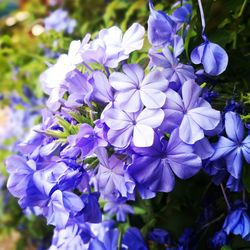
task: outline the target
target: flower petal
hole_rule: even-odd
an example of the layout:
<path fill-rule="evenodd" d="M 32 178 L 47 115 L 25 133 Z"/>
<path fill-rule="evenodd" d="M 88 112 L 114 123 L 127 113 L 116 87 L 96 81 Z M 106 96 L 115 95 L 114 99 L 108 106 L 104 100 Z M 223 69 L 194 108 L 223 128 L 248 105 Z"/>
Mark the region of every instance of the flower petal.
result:
<path fill-rule="evenodd" d="M 242 149 L 243 154 L 247 162 L 250 163 L 250 135 L 248 135 L 244 140 L 242 143 L 243 146 Z"/>
<path fill-rule="evenodd" d="M 196 103 L 197 103 L 199 96 L 201 92 L 201 90 L 200 86 L 196 84 L 193 80 L 189 80 L 185 82 L 184 81 L 182 88 L 182 96 L 185 109 L 186 110 L 188 110 L 194 108 Z"/>
<path fill-rule="evenodd" d="M 142 48 L 144 39 L 143 39 L 145 32 L 145 30 L 143 26 L 137 23 L 134 23 L 133 25 L 128 28 L 128 29 L 124 34 L 122 41 L 122 46 L 124 49 L 124 53 L 127 54 L 131 53 L 132 51 L 139 50 Z"/>
<path fill-rule="evenodd" d="M 140 96 L 140 92 L 136 89 L 133 89 L 117 93 L 115 100 L 117 104 L 122 110 L 126 110 L 126 112 L 136 112 L 142 109 L 143 107 L 143 105 Z"/>
<path fill-rule="evenodd" d="M 161 108 L 164 104 L 166 99 L 166 95 L 162 92 L 160 90 L 152 89 L 141 89 L 140 92 L 141 99 L 144 105 L 148 108 L 152 109 Z"/>
<path fill-rule="evenodd" d="M 242 153 L 240 148 L 236 148 L 236 149 L 226 156 L 227 168 L 228 172 L 235 178 L 237 179 L 241 178 L 242 170 Z"/>
<path fill-rule="evenodd" d="M 114 130 L 110 129 L 107 134 L 108 140 L 110 143 L 112 145 L 119 148 L 125 148 L 130 144 L 132 136 L 133 131 L 133 127 L 132 126 L 119 130 Z"/>
<path fill-rule="evenodd" d="M 239 143 L 243 140 L 244 134 L 244 126 L 242 121 L 240 117 L 237 113 L 233 112 L 227 112 L 225 115 L 225 129 L 227 134 L 230 139 L 236 142 L 240 142 Z"/>
<path fill-rule="evenodd" d="M 221 136 L 218 141 L 215 145 L 214 147 L 215 151 L 211 159 L 209 160 L 216 160 L 224 156 L 225 156 L 235 149 L 237 147 L 236 143 L 223 136 Z"/>
<path fill-rule="evenodd" d="M 103 113 L 105 122 L 109 128 L 112 128 L 112 130 L 119 130 L 125 128 L 133 123 L 131 119 L 126 113 L 121 110 L 112 108 L 111 108 L 104 112 L 104 114 Z"/>
<path fill-rule="evenodd" d="M 109 79 L 111 86 L 115 89 L 119 91 L 125 91 L 130 90 L 136 88 L 136 82 L 135 82 L 125 74 L 123 73 L 117 72 L 115 72 L 111 74 Z"/>
<path fill-rule="evenodd" d="M 140 113 L 136 120 L 137 124 L 144 125 L 146 125 L 152 128 L 156 128 L 160 126 L 164 118 L 164 114 L 163 110 L 159 109 L 155 110 L 145 108 L 141 113 Z"/>
<path fill-rule="evenodd" d="M 153 145 L 154 137 L 154 131 L 151 127 L 144 125 L 140 124 L 136 124 L 135 128 L 134 126 L 133 137 L 133 142 L 136 147 L 149 147 Z"/>
<path fill-rule="evenodd" d="M 193 120 L 191 116 L 187 115 L 184 115 L 184 116 L 179 129 L 179 135 L 182 141 L 183 141 L 188 144 L 193 144 L 197 141 L 201 140 L 204 136 L 204 132 L 203 131 L 197 123 Z"/>
<path fill-rule="evenodd" d="M 168 88 L 168 82 L 164 77 L 162 73 L 163 72 L 157 71 L 153 71 L 146 75 L 141 85 L 143 89 L 155 89 L 163 91 L 166 91 Z"/>
<path fill-rule="evenodd" d="M 188 111 L 188 115 L 192 117 L 192 120 L 196 122 L 203 130 L 211 130 L 215 128 L 216 128 L 220 121 L 221 115 L 220 117 L 220 112 L 214 109 L 210 108 L 203 107 L 199 107 Z"/>

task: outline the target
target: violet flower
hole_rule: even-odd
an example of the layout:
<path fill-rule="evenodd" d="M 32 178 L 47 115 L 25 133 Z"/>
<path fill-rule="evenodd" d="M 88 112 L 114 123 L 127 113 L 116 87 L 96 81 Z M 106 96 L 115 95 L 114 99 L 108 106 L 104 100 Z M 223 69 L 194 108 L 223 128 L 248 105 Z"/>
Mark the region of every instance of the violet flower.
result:
<path fill-rule="evenodd" d="M 88 124 L 81 124 L 79 128 L 79 132 L 75 135 L 69 135 L 67 139 L 69 143 L 69 146 L 74 148 L 77 150 L 81 151 L 81 156 L 85 156 L 93 154 L 97 147 L 103 147 L 107 146 L 107 142 L 100 137 L 99 137 L 97 132 Z"/>
<path fill-rule="evenodd" d="M 122 241 L 122 247 L 125 249 L 142 250 L 148 250 L 148 247 L 147 247 L 142 235 L 139 229 L 135 227 L 131 227 L 127 229 L 127 230 L 123 236 Z"/>
<path fill-rule="evenodd" d="M 150 109 L 154 109 L 162 107 L 166 99 L 164 92 L 168 87 L 168 81 L 164 79 L 163 74 L 159 71 L 151 71 L 148 75 L 144 76 L 144 71 L 139 65 L 135 64 L 123 65 L 123 73 L 115 72 L 110 75 L 110 83 L 112 87 L 116 90 L 115 97 L 116 104 L 123 110 L 127 112 L 137 112 L 143 108 L 143 105 Z"/>
<path fill-rule="evenodd" d="M 154 10 L 154 7 L 151 0 L 149 1 L 150 15 L 148 21 L 148 37 L 150 44 L 157 47 L 166 44 L 166 43 L 171 41 L 172 37 L 176 32 L 176 23 L 172 20 L 170 16 L 161 11 L 158 11 Z"/>
<path fill-rule="evenodd" d="M 106 197 L 114 195 L 118 195 L 115 193 L 117 193 L 123 197 L 127 197 L 127 189 L 125 181 L 124 173 L 125 173 L 124 169 L 124 165 L 122 161 L 118 159 L 115 155 L 112 155 L 109 159 L 107 152 L 105 148 L 99 148 L 96 152 L 97 156 L 99 160 L 98 171 L 96 176 L 99 190 L 100 191 L 102 196 Z"/>
<path fill-rule="evenodd" d="M 82 46 L 81 51 L 82 58 L 84 59 L 84 62 L 97 63 L 101 64 L 107 67 L 116 68 L 120 62 L 128 58 L 130 53 L 136 50 L 140 50 L 143 45 L 143 38 L 145 31 L 144 27 L 137 23 L 134 23 L 123 35 L 120 28 L 114 26 L 108 29 L 104 29 L 100 31 L 98 37 L 91 42 L 86 46 Z"/>
<path fill-rule="evenodd" d="M 225 130 L 228 137 L 220 136 L 218 142 L 214 145 L 215 152 L 210 160 L 216 160 L 222 157 L 225 158 L 228 172 L 235 178 L 238 179 L 241 177 L 242 169 L 242 155 L 249 164 L 250 162 L 250 134 L 244 140 L 244 126 L 242 121 L 239 115 L 235 113 L 230 111 L 225 114 Z"/>
<path fill-rule="evenodd" d="M 220 112 L 216 110 L 212 109 L 211 105 L 203 99 L 199 97 L 201 92 L 201 88 L 197 84 L 191 80 L 184 82 L 182 89 L 182 97 L 177 93 L 170 89 L 166 93 L 167 97 L 166 102 L 163 108 L 165 114 L 165 118 L 164 122 L 162 126 L 167 132 L 171 132 L 174 128 L 179 126 L 179 136 L 185 143 L 192 144 L 204 138 L 204 134 L 215 129 L 219 125 L 220 121 Z M 169 123 L 166 121 L 170 121 Z"/>
<path fill-rule="evenodd" d="M 156 66 L 160 68 L 164 76 L 170 83 L 169 86 L 175 90 L 178 90 L 179 88 L 185 81 L 196 78 L 193 67 L 190 65 L 183 64 L 179 62 L 179 60 L 178 56 L 183 52 L 184 48 L 183 44 L 183 40 L 182 38 L 178 36 L 174 36 L 173 41 L 173 53 L 168 45 L 164 46 L 161 53 L 157 52 L 153 49 L 149 50 L 150 61 L 151 59 L 150 63 L 152 66 Z"/>
<path fill-rule="evenodd" d="M 206 73 L 207 73 L 214 76 L 218 75 L 224 72 L 226 69 L 228 62 L 228 56 L 225 50 L 217 44 L 210 42 L 206 36 L 204 32 L 205 30 L 205 20 L 202 5 L 201 0 L 198 0 L 201 17 L 202 25 L 202 37 L 204 41 L 204 43 L 203 43 L 194 49 L 191 54 L 191 61 L 195 64 L 202 64 Z"/>
<path fill-rule="evenodd" d="M 247 215 L 247 211 L 246 207 L 242 206 L 243 205 L 238 205 L 236 208 L 231 211 L 230 211 L 225 220 L 223 225 L 223 229 L 228 235 L 231 233 L 235 235 L 239 235 L 244 239 L 248 241 L 250 240 L 250 218 L 248 214 Z"/>
<path fill-rule="evenodd" d="M 68 17 L 68 12 L 65 10 L 61 9 L 57 9 L 44 19 L 45 29 L 46 30 L 54 30 L 58 32 L 63 31 L 70 34 L 72 33 L 76 25 L 77 24 L 75 20 Z"/>
<path fill-rule="evenodd" d="M 104 212 L 106 212 L 110 215 L 116 215 L 116 220 L 121 222 L 125 222 L 128 214 L 134 214 L 134 210 L 131 205 L 126 204 L 126 199 L 119 199 L 117 200 L 112 200 L 105 204 L 104 208 Z"/>
<path fill-rule="evenodd" d="M 124 111 L 115 108 L 111 108 L 106 110 L 104 114 L 104 118 L 105 122 L 110 129 L 107 134 L 108 139 L 111 145 L 121 148 L 126 148 L 129 144 L 133 142 L 135 146 L 142 147 L 148 147 L 153 144 L 154 134 L 154 128 L 158 128 L 161 124 L 164 118 L 164 113 L 161 109 L 157 109 L 153 110 L 147 108 L 140 112 L 134 113 L 128 113 Z"/>
<path fill-rule="evenodd" d="M 175 175 L 182 179 L 186 179 L 191 177 L 199 171 L 201 167 L 201 160 L 194 152 L 192 146 L 184 143 L 178 136 L 179 131 L 176 128 L 172 133 L 168 142 L 162 140 L 156 136 L 152 147 L 148 148 L 134 148 L 136 153 L 132 163 L 128 167 L 128 171 L 131 176 L 136 182 L 140 193 L 143 198 L 150 198 L 157 192 L 169 192 L 173 190 L 175 183 Z"/>

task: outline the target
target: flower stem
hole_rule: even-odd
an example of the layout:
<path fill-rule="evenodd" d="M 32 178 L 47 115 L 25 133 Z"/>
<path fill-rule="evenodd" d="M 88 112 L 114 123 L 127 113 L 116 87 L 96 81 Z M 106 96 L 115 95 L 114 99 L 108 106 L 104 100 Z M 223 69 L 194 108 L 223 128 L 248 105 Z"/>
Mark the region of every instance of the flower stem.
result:
<path fill-rule="evenodd" d="M 88 64 L 83 62 L 82 64 L 89 70 L 92 71 L 94 71 Z"/>
<path fill-rule="evenodd" d="M 202 230 L 206 228 L 220 220 L 226 215 L 224 213 L 220 215 L 220 216 L 209 222 L 203 226 L 202 227 L 200 230 Z"/>
<path fill-rule="evenodd" d="M 220 184 L 221 189 L 224 197 L 224 199 L 227 205 L 229 211 L 230 209 L 231 211 L 231 207 L 229 202 L 224 188 L 222 184 Z"/>
<path fill-rule="evenodd" d="M 202 25 L 202 35 L 204 33 L 205 29 L 205 20 L 204 13 L 201 0 L 198 0 L 198 2 L 200 13 Z"/>

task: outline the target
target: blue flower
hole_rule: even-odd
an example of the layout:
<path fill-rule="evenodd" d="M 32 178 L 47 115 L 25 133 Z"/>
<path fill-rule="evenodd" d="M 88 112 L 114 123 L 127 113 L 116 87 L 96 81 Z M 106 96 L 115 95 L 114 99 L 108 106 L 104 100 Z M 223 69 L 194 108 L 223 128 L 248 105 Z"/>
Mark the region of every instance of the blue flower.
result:
<path fill-rule="evenodd" d="M 214 249 L 220 249 L 220 247 L 221 247 L 228 244 L 228 237 L 226 233 L 222 230 L 217 232 L 216 232 L 211 241 L 211 244 Z"/>
<path fill-rule="evenodd" d="M 57 32 L 64 31 L 70 34 L 72 33 L 76 25 L 77 24 L 75 20 L 68 17 L 68 12 L 65 10 L 61 9 L 58 9 L 53 12 L 46 18 L 44 19 L 45 27 L 46 30 L 52 30 L 50 29 L 57 31 Z"/>
<path fill-rule="evenodd" d="M 172 20 L 170 16 L 161 11 L 158 11 L 154 10 L 154 5 L 153 7 L 152 1 L 149 1 L 150 15 L 148 21 L 148 38 L 150 43 L 154 46 L 161 46 L 170 41 L 171 41 L 172 35 L 176 33 L 176 23 Z"/>
<path fill-rule="evenodd" d="M 164 230 L 159 228 L 155 228 L 154 230 L 149 233 L 148 238 L 153 241 L 155 242 L 164 245 L 162 244 L 167 244 L 169 241 L 169 234 L 168 232 Z"/>
<path fill-rule="evenodd" d="M 148 250 L 147 246 L 146 245 L 142 235 L 139 229 L 134 227 L 129 227 L 123 236 L 122 242 L 122 246 L 124 250 L 126 249 L 141 250 Z"/>
<path fill-rule="evenodd" d="M 106 212 L 110 215 L 116 215 L 116 220 L 119 221 L 123 222 L 126 221 L 127 215 L 128 214 L 132 214 L 134 213 L 134 209 L 129 205 L 125 203 L 126 201 L 126 199 L 118 199 L 116 200 L 112 200 L 105 204 L 104 208 L 104 212 Z"/>
<path fill-rule="evenodd" d="M 228 56 L 225 50 L 217 44 L 210 42 L 207 38 L 203 43 L 194 49 L 191 54 L 191 59 L 194 64 L 202 64 L 204 68 L 205 72 L 211 75 L 216 76 L 224 72 L 226 69 L 228 62 Z"/>
<path fill-rule="evenodd" d="M 206 73 L 207 73 L 214 76 L 218 75 L 224 72 L 226 69 L 228 62 L 228 56 L 225 50 L 217 44 L 213 43 L 209 41 L 205 34 L 205 20 L 201 0 L 198 1 L 198 2 L 200 10 L 202 25 L 202 37 L 204 41 L 203 43 L 194 49 L 191 53 L 191 61 L 195 64 L 202 64 Z"/>
<path fill-rule="evenodd" d="M 194 175 L 200 170 L 201 164 L 201 160 L 193 151 L 193 147 L 181 141 L 178 135 L 179 132 L 177 128 L 172 133 L 168 142 L 161 140 L 156 136 L 152 147 L 148 148 L 134 148 L 136 154 L 134 155 L 133 162 L 128 167 L 128 171 L 132 178 L 134 178 L 140 193 L 143 198 L 150 198 L 154 196 L 154 192 L 169 192 L 173 190 L 175 183 L 175 175 L 182 179 L 187 179 Z"/>
<path fill-rule="evenodd" d="M 235 235 L 239 235 L 244 239 L 249 241 L 250 239 L 250 218 L 248 214 L 247 215 L 247 211 L 246 207 L 242 206 L 243 205 L 239 205 L 231 211 L 229 213 L 225 219 L 223 226 L 223 230 L 229 235 L 231 233 Z"/>
<path fill-rule="evenodd" d="M 103 238 L 101 240 L 99 239 L 94 239 L 90 244 L 88 250 L 117 250 L 118 245 L 118 241 L 119 233 L 118 229 L 112 229 L 107 231 L 106 231 Z"/>
<path fill-rule="evenodd" d="M 192 13 L 192 5 L 188 3 L 186 3 L 176 9 L 174 11 L 171 16 L 171 17 L 175 22 L 182 23 L 189 23 L 191 19 Z"/>
<path fill-rule="evenodd" d="M 220 136 L 218 142 L 214 145 L 215 152 L 210 160 L 216 160 L 220 158 L 224 158 L 226 160 L 227 170 L 234 178 L 238 179 L 241 177 L 242 169 L 242 155 L 249 164 L 250 162 L 250 134 L 244 140 L 244 126 L 242 121 L 239 115 L 235 113 L 230 111 L 225 114 L 225 130 L 228 137 Z"/>

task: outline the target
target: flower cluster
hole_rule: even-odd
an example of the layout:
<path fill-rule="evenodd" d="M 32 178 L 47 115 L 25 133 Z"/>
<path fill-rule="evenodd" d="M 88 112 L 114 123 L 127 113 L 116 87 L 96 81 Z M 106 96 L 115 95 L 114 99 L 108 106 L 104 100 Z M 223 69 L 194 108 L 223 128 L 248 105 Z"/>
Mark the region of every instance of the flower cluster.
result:
<path fill-rule="evenodd" d="M 45 30 L 54 30 L 58 32 L 63 31 L 69 34 L 71 34 L 76 26 L 76 20 L 70 18 L 67 11 L 62 9 L 57 9 L 44 19 Z"/>
<path fill-rule="evenodd" d="M 187 179 L 198 173 L 203 165 L 210 175 L 216 178 L 221 170 L 228 179 L 228 186 L 238 187 L 242 171 L 242 155 L 250 164 L 250 136 L 244 137 L 244 127 L 239 115 L 233 112 L 228 112 L 222 116 L 220 112 L 212 107 L 203 94 L 203 88 L 199 84 L 199 75 L 192 65 L 181 61 L 182 55 L 192 13 L 192 6 L 188 3 L 176 6 L 171 16 L 156 10 L 150 1 L 150 15 L 148 21 L 148 40 L 151 46 L 148 52 L 149 62 L 146 68 L 131 60 L 131 54 L 143 48 L 145 33 L 144 27 L 137 23 L 132 24 L 124 34 L 117 26 L 101 30 L 93 40 L 88 33 L 83 40 L 72 41 L 67 54 L 62 54 L 54 65 L 50 66 L 40 77 L 43 90 L 48 96 L 47 109 L 43 110 L 42 120 L 19 146 L 20 154 L 6 159 L 7 170 L 10 174 L 7 186 L 12 195 L 18 198 L 21 208 L 36 208 L 36 214 L 46 216 L 48 224 L 56 226 L 51 249 L 90 249 L 115 250 L 119 244 L 122 249 L 148 249 L 138 228 L 127 227 L 121 237 L 115 223 L 127 221 L 127 215 L 135 213 L 133 202 L 138 198 L 137 191 L 142 199 L 154 198 L 158 192 L 170 192 L 174 189 L 176 179 Z M 228 60 L 226 52 L 218 45 L 209 41 L 205 34 L 205 21 L 202 13 L 203 30 L 202 35 L 204 42 L 191 52 L 191 61 L 195 64 L 202 64 L 205 73 L 213 76 L 221 74 L 226 68 Z M 249 230 L 239 233 L 240 227 L 236 225 L 238 221 L 250 220 L 243 209 L 230 212 L 222 228 L 228 233 L 241 234 L 243 238 L 249 239 Z M 166 245 L 167 235 L 154 232 L 150 238 Z M 218 143 L 210 144 L 210 137 L 220 134 Z M 218 169 L 214 166 L 223 160 L 226 169 Z M 230 224 L 232 215 L 238 218 L 234 225 Z M 178 245 L 188 242 L 180 238 Z M 222 135 L 225 126 L 227 137 Z M 111 220 L 116 215 L 116 222 Z"/>

